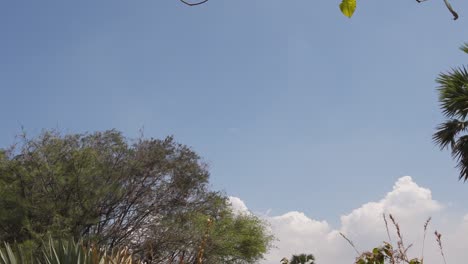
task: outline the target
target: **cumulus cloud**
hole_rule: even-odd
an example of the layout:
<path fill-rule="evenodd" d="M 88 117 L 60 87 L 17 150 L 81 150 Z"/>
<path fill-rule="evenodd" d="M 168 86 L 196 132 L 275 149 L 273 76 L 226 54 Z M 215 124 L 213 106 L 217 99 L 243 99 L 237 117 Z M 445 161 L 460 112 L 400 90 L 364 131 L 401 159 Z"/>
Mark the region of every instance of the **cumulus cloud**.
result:
<path fill-rule="evenodd" d="M 245 204 L 240 198 L 231 196 L 229 197 L 228 198 L 228 202 L 234 213 L 235 214 L 249 214 L 250 212 L 246 205 Z"/>
<path fill-rule="evenodd" d="M 468 215 L 444 214 L 445 205 L 433 199 L 431 191 L 416 184 L 408 175 L 397 180 L 392 189 L 381 200 L 364 204 L 351 212 L 340 217 L 340 227 L 333 228 L 325 221 L 316 220 L 300 212 L 293 211 L 279 216 L 263 216 L 270 224 L 271 230 L 278 240 L 262 264 L 277 264 L 282 258 L 301 253 L 313 253 L 316 257 L 317 263 L 336 264 L 352 263 L 356 256 L 356 253 L 339 234 L 341 232 L 351 239 L 359 250 L 369 250 L 385 241 L 389 241 L 382 216 L 385 213 L 391 213 L 397 220 L 400 225 L 406 244 L 414 243 L 410 257 L 420 257 L 424 223 L 428 217 L 432 216 L 435 222 L 430 225 L 425 246 L 425 264 L 441 263 L 442 259 L 433 235 L 434 227 L 443 234 L 444 250 L 448 263 L 457 263 L 457 260 L 468 258 Z M 230 197 L 232 205 L 236 210 L 247 212 L 248 208 L 239 198 Z M 390 233 L 395 233 L 393 227 L 389 222 Z M 392 242 L 397 239 L 393 235 Z M 446 215 L 450 215 L 448 220 Z"/>

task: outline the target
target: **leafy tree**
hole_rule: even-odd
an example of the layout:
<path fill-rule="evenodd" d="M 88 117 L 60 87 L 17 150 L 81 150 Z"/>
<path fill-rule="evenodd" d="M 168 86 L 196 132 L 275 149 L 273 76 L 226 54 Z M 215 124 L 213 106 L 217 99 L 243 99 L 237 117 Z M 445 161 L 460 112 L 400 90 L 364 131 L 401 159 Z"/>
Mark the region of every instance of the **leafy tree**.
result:
<path fill-rule="evenodd" d="M 171 234 L 163 241 L 152 240 L 152 244 L 148 244 L 145 246 L 156 248 L 162 244 L 175 244 L 180 239 L 196 243 L 194 245 L 186 244 L 172 249 L 173 254 L 169 255 L 160 254 L 156 250 L 156 256 L 150 256 L 157 263 L 164 263 L 176 260 L 186 263 L 196 263 L 201 247 L 203 250 L 202 259 L 204 264 L 213 264 L 224 263 L 228 264 L 247 263 L 255 263 L 263 257 L 259 252 L 265 253 L 271 245 L 272 236 L 266 233 L 265 225 L 263 221 L 257 217 L 249 214 L 235 215 L 230 210 L 226 210 L 217 217 L 208 220 L 206 215 L 191 216 L 191 218 L 196 220 L 190 223 L 198 226 L 195 228 L 188 226 L 183 221 L 178 223 L 185 226 L 179 230 L 186 230 L 175 236 Z M 189 232 L 189 230 L 197 230 L 197 232 Z M 170 226 L 175 225 L 172 222 Z"/>
<path fill-rule="evenodd" d="M 265 226 L 261 219 L 255 216 L 248 214 L 235 215 L 231 212 L 226 212 L 219 220 L 214 222 L 213 230 L 210 234 L 206 252 L 207 256 L 218 256 L 206 263 L 255 263 L 262 258 L 257 252 L 266 252 L 273 237 L 270 235 L 265 235 Z"/>
<path fill-rule="evenodd" d="M 315 264 L 315 257 L 311 254 L 301 254 L 299 255 L 293 255 L 291 259 L 290 264 Z"/>
<path fill-rule="evenodd" d="M 439 93 L 439 100 L 441 107 L 443 113 L 448 120 L 438 126 L 437 131 L 433 136 L 434 141 L 441 149 L 450 148 L 453 156 L 457 161 L 457 166 L 460 170 L 459 179 L 468 180 L 468 135 L 466 135 L 468 127 L 468 122 L 467 118 L 468 112 L 468 71 L 464 65 L 453 69 L 449 72 L 440 74 L 437 81 L 440 85 L 438 89 Z M 466 53 L 468 53 L 468 43 L 460 48 Z"/>
<path fill-rule="evenodd" d="M 231 230 L 243 224 L 248 231 L 257 231 L 255 240 L 250 244 L 251 238 L 246 232 L 234 240 L 221 237 L 222 233 L 214 233 L 206 244 L 208 254 L 204 255 L 203 260 L 235 257 L 241 263 L 248 263 L 261 257 L 266 252 L 271 240 L 262 222 L 255 218 L 243 218 L 233 216 L 224 196 L 219 193 L 208 190 L 209 171 L 199 156 L 187 146 L 175 142 L 171 136 L 162 140 L 140 138 L 133 141 L 124 138 L 119 131 L 112 130 L 90 134 L 75 134 L 63 135 L 54 131 L 46 131 L 31 140 L 23 135 L 16 146 L 0 151 L 0 237 L 0 241 L 22 243 L 25 247 L 34 248 L 41 244 L 45 237 L 82 239 L 106 247 L 130 246 L 134 253 L 153 262 L 178 258 L 184 254 L 196 256 L 205 237 L 207 218 L 214 220 L 213 230 L 217 230 L 219 224 L 226 222 Z M 209 248 L 214 245 L 225 247 L 225 251 L 209 252 Z"/>
<path fill-rule="evenodd" d="M 290 260 L 283 258 L 281 261 L 282 264 L 315 264 L 315 257 L 311 254 L 300 254 L 298 255 L 293 255 Z"/>

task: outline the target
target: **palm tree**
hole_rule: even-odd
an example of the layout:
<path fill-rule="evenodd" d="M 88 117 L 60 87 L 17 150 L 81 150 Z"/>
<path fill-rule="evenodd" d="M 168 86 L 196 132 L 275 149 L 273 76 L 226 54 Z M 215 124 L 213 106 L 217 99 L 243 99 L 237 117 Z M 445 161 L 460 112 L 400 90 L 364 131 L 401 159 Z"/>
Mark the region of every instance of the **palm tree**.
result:
<path fill-rule="evenodd" d="M 298 255 L 293 255 L 289 264 L 315 264 L 315 257 L 311 254 L 302 254 Z"/>
<path fill-rule="evenodd" d="M 448 120 L 437 127 L 437 130 L 433 137 L 434 142 L 442 149 L 451 148 L 452 157 L 457 161 L 457 168 L 460 170 L 459 179 L 468 180 L 468 133 L 468 118 L 468 71 L 465 66 L 461 66 L 446 73 L 441 73 L 436 80 L 440 86 L 438 87 L 439 95 L 439 100 L 442 112 Z M 460 49 L 468 54 L 468 43 L 465 43 Z"/>

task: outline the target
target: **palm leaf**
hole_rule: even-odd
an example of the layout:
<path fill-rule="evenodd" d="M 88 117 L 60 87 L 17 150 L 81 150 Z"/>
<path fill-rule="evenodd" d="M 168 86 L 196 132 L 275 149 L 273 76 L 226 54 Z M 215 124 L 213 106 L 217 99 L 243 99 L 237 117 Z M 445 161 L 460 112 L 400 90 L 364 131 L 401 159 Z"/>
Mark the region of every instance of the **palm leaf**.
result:
<path fill-rule="evenodd" d="M 440 94 L 439 97 L 443 114 L 447 117 L 450 118 L 456 117 L 464 119 L 468 114 L 468 70 L 464 67 L 454 69 L 450 72 L 440 74 L 436 81 L 440 84 L 438 89 Z"/>
<path fill-rule="evenodd" d="M 454 145 L 452 149 L 452 155 L 457 161 L 458 162 L 457 167 L 460 171 L 459 177 L 460 181 L 462 178 L 465 182 L 466 181 L 468 180 L 468 135 L 466 135 L 459 138 Z"/>
<path fill-rule="evenodd" d="M 452 120 L 445 122 L 441 124 L 437 127 L 437 132 L 433 135 L 433 139 L 436 144 L 442 149 L 443 149 L 450 145 L 452 148 L 455 143 L 456 139 L 456 136 L 461 132 L 465 131 L 468 127 L 468 122 L 466 121 L 463 122 L 456 119 L 452 119 Z"/>
<path fill-rule="evenodd" d="M 460 48 L 462 51 L 468 54 L 468 43 L 464 43 Z"/>

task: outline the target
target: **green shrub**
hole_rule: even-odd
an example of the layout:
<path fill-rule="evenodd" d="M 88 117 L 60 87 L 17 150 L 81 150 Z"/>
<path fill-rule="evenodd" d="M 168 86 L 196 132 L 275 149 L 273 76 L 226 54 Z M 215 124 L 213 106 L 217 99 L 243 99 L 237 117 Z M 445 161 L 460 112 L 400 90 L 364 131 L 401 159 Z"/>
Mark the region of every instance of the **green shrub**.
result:
<path fill-rule="evenodd" d="M 389 213 L 389 217 L 396 231 L 397 237 L 396 247 L 390 242 L 383 242 L 383 245 L 375 248 L 370 251 L 368 251 L 361 253 L 357 250 L 352 241 L 343 234 L 340 233 L 343 238 L 355 249 L 358 254 L 354 264 L 423 264 L 424 256 L 424 245 L 427 232 L 427 228 L 432 218 L 428 218 L 424 225 L 424 233 L 422 247 L 422 256 L 419 258 L 410 258 L 407 253 L 411 245 L 405 246 L 401 233 L 400 226 L 392 215 Z M 436 240 L 445 264 L 446 263 L 441 240 L 441 234 L 435 231 Z M 386 215 L 383 213 L 383 217 L 389 241 L 391 241 Z"/>

